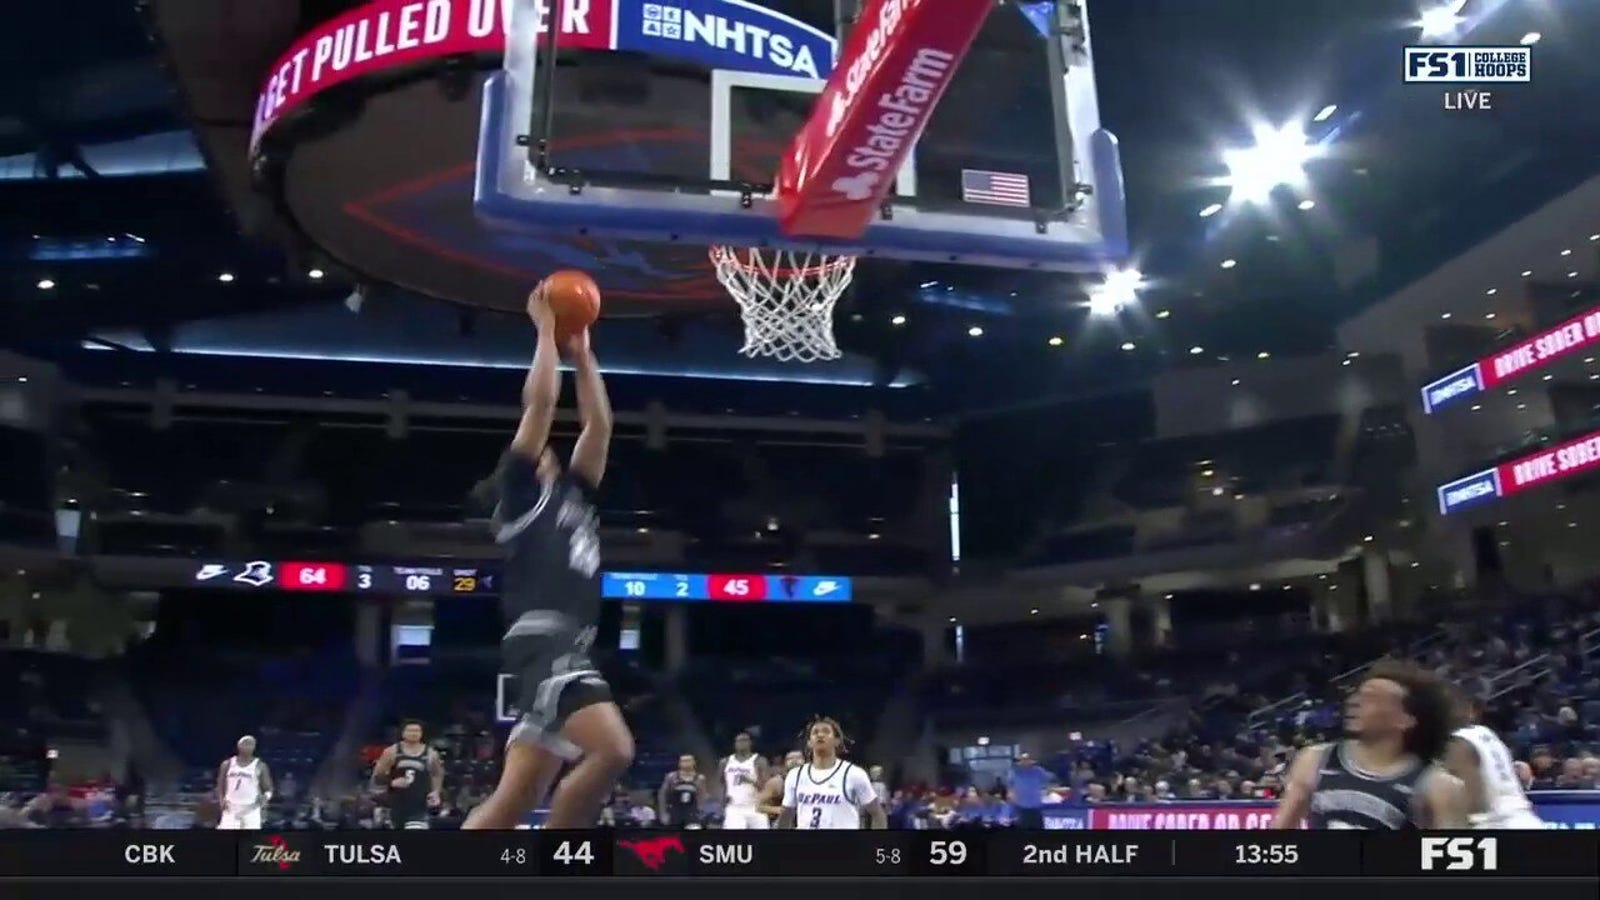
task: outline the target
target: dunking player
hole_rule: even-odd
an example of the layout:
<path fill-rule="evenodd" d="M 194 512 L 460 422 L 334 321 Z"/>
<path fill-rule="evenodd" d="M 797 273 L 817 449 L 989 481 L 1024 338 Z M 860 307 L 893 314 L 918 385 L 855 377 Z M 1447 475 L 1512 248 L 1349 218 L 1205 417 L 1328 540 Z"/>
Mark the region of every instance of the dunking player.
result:
<path fill-rule="evenodd" d="M 662 824 L 680 828 L 697 827 L 700 819 L 700 803 L 706 792 L 706 779 L 698 771 L 694 755 L 684 754 L 679 757 L 677 768 L 666 775 L 658 792 L 658 807 L 661 813 Z"/>
<path fill-rule="evenodd" d="M 845 735 L 838 723 L 827 717 L 811 722 L 805 733 L 809 760 L 786 773 L 778 827 L 805 830 L 859 830 L 864 815 L 871 829 L 887 829 L 887 817 L 865 771 L 841 758 L 846 746 Z"/>
<path fill-rule="evenodd" d="M 772 821 L 781 817 L 784 786 L 787 774 L 805 763 L 804 755 L 799 751 L 789 751 L 781 760 L 782 774 L 772 774 L 766 782 L 757 801 L 758 809 Z M 780 763 L 780 758 L 774 757 L 774 763 Z"/>
<path fill-rule="evenodd" d="M 1464 828 L 1468 826 L 1461 782 L 1433 763 L 1444 754 L 1453 717 L 1449 689 L 1439 678 L 1409 663 L 1383 661 L 1371 667 L 1346 702 L 1345 740 L 1303 748 L 1293 761 L 1272 827 L 1283 829 L 1297 829 L 1307 822 L 1315 829 L 1404 830 Z"/>
<path fill-rule="evenodd" d="M 616 782 L 633 759 L 634 741 L 605 681 L 589 658 L 600 606 L 598 517 L 592 500 L 605 472 L 611 433 L 611 412 L 600 371 L 585 330 L 563 343 L 575 372 L 581 431 L 565 468 L 548 445 L 559 389 L 558 351 L 554 318 L 542 283 L 530 296 L 527 310 L 537 329 L 538 344 L 523 390 L 523 413 L 516 432 L 489 485 L 479 485 L 476 496 L 492 493 L 497 503 L 491 521 L 506 558 L 501 605 L 510 625 L 502 641 L 503 664 L 517 677 L 519 719 L 511 732 L 500 782 L 491 796 L 468 816 L 463 829 L 510 829 L 542 801 L 565 761 L 574 764 L 551 798 L 547 829 L 591 828 Z"/>
<path fill-rule="evenodd" d="M 1469 820 L 1475 829 L 1542 829 L 1546 825 L 1536 814 L 1525 792 L 1511 753 L 1494 731 L 1481 723 L 1483 709 L 1477 698 L 1462 697 L 1461 702 L 1461 720 L 1468 723 L 1454 732 L 1444 758 L 1447 769 L 1463 782 Z"/>
<path fill-rule="evenodd" d="M 758 793 L 768 776 L 766 760 L 752 750 L 752 739 L 748 733 L 742 732 L 735 736 L 733 753 L 720 762 L 723 784 L 723 796 L 726 806 L 722 828 L 726 830 L 766 830 L 769 826 L 768 818 L 758 810 Z"/>
<path fill-rule="evenodd" d="M 387 795 L 391 821 L 403 830 L 427 830 L 429 826 L 429 809 L 439 807 L 443 785 L 443 765 L 439 754 L 425 743 L 422 723 L 408 720 L 402 728 L 400 741 L 386 748 L 375 764 L 371 781 L 373 789 Z"/>
<path fill-rule="evenodd" d="M 273 792 L 272 779 L 266 763 L 255 757 L 256 740 L 246 734 L 237 741 L 235 755 L 224 760 L 219 766 L 216 790 L 221 814 L 218 825 L 218 830 L 260 830 L 262 826 L 262 809 L 269 802 Z"/>

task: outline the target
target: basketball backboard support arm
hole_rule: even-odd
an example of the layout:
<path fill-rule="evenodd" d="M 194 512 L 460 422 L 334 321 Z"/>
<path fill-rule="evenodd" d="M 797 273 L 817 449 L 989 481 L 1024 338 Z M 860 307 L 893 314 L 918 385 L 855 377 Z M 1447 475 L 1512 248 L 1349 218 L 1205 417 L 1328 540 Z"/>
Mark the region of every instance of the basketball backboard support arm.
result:
<path fill-rule="evenodd" d="M 1086 12 L 1072 17 L 1064 0 L 1055 0 L 1057 30 L 1046 39 L 1054 44 L 1052 96 L 1061 159 L 1069 201 L 1076 193 L 1080 207 L 1055 218 L 1021 216 L 970 205 L 958 209 L 916 202 L 916 165 L 900 175 L 887 217 L 871 225 L 860 238 L 844 241 L 786 237 L 780 230 L 771 196 L 732 197 L 714 184 L 723 167 L 715 158 L 724 142 L 717 133 L 707 134 L 712 162 L 706 183 L 676 190 L 619 183 L 571 183 L 544 173 L 527 152 L 539 139 L 535 97 L 544 95 L 551 59 L 544 49 L 550 39 L 539 26 L 542 0 L 508 0 L 510 11 L 504 68 L 485 84 L 474 202 L 480 217 L 509 230 L 650 241 L 664 244 L 753 246 L 811 252 L 1059 271 L 1099 271 L 1126 258 L 1128 248 L 1122 176 L 1116 138 L 1100 127 Z M 737 87 L 763 89 L 775 75 L 713 68 L 713 104 Z M 624 13 L 638 17 L 638 3 L 600 0 L 617 16 L 609 25 L 611 46 L 619 48 L 618 29 L 637 26 L 619 22 Z M 776 18 L 783 17 L 759 7 L 759 0 L 743 0 L 728 7 Z M 852 18 L 859 5 L 855 0 L 838 0 L 838 8 Z M 780 90 L 793 90 L 795 82 L 784 82 Z M 1080 11 L 1088 0 L 1075 0 Z"/>

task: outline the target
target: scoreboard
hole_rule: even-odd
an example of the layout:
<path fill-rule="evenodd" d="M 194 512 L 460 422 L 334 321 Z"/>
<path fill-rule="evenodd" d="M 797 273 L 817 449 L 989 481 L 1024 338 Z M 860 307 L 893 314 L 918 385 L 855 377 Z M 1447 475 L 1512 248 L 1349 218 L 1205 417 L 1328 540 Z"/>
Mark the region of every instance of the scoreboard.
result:
<path fill-rule="evenodd" d="M 189 585 L 242 590 L 436 596 L 497 595 L 502 577 L 498 567 L 490 564 L 452 565 L 437 562 L 408 564 L 362 564 L 326 561 L 275 560 L 191 562 Z M 848 603 L 854 599 L 851 578 L 841 576 L 740 573 L 675 573 L 638 571 L 601 573 L 602 596 L 607 599 L 672 602 L 769 602 Z"/>

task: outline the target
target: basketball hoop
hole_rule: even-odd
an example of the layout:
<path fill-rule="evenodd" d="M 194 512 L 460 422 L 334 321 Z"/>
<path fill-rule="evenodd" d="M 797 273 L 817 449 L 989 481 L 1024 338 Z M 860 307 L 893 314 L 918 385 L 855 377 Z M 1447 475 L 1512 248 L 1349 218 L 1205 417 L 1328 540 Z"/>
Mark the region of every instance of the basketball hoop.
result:
<path fill-rule="evenodd" d="M 851 282 L 856 258 L 812 252 L 721 246 L 711 246 L 709 255 L 721 283 L 740 305 L 746 340 L 740 352 L 749 357 L 771 357 L 780 361 L 808 363 L 839 358 L 841 354 L 833 334 L 832 317 L 835 304 Z"/>

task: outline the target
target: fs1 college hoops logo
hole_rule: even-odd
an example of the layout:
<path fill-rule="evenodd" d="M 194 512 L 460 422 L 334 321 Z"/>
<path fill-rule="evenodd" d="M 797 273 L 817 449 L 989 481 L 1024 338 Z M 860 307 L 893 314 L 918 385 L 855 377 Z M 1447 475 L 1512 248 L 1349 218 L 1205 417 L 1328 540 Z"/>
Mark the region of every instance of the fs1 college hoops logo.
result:
<path fill-rule="evenodd" d="M 1532 82 L 1532 46 L 1455 46 L 1423 45 L 1404 47 L 1402 73 L 1403 81 L 1408 84 L 1435 84 L 1452 85 L 1443 95 L 1443 108 L 1448 111 L 1491 112 L 1495 107 L 1496 96 L 1483 86 L 1491 84 L 1524 84 Z"/>

